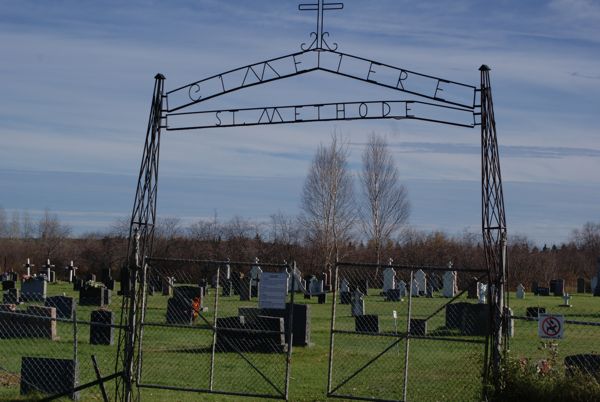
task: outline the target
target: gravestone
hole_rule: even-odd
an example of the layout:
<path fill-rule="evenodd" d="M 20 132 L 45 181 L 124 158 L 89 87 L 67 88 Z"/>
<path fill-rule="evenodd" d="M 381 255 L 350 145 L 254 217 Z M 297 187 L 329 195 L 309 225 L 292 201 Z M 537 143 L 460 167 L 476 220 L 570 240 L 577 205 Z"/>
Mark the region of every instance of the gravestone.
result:
<path fill-rule="evenodd" d="M 21 300 L 25 302 L 34 301 L 42 301 L 46 298 L 47 290 L 47 283 L 43 277 L 32 277 L 22 282 L 21 287 Z"/>
<path fill-rule="evenodd" d="M 546 313 L 546 309 L 543 307 L 527 307 L 526 310 L 526 317 L 531 318 L 537 318 L 539 314 L 544 314 Z"/>
<path fill-rule="evenodd" d="M 437 273 L 433 272 L 429 275 L 429 279 L 428 281 L 432 286 L 434 291 L 438 291 L 442 289 L 443 287 L 443 279 Z"/>
<path fill-rule="evenodd" d="M 445 305 L 445 327 L 448 329 L 456 329 L 460 328 L 462 321 L 463 311 L 471 303 L 463 302 L 459 302 Z"/>
<path fill-rule="evenodd" d="M 112 291 L 106 287 L 103 287 L 104 297 L 104 305 L 110 305 L 112 300 Z"/>
<path fill-rule="evenodd" d="M 323 293 L 323 282 L 322 280 L 318 280 L 315 276 L 312 276 L 309 282 L 309 290 L 311 295 L 317 295 L 321 293 Z"/>
<path fill-rule="evenodd" d="M 78 382 L 78 369 L 75 361 L 70 359 L 61 359 L 38 357 L 29 357 L 23 356 L 21 362 L 20 391 L 20 395 L 27 395 L 32 392 L 52 395 L 66 392 L 74 389 Z M 69 394 L 70 399 L 77 399 L 78 394 Z"/>
<path fill-rule="evenodd" d="M 418 295 L 420 296 L 424 296 L 427 288 L 427 276 L 423 270 L 419 269 L 415 274 L 414 277 L 417 282 L 418 286 Z M 415 295 L 413 291 L 413 296 Z"/>
<path fill-rule="evenodd" d="M 448 298 L 452 298 L 456 296 L 456 292 L 457 284 L 456 286 L 457 275 L 456 271 L 446 271 L 443 276 L 443 290 L 442 292 L 444 297 Z"/>
<path fill-rule="evenodd" d="M 181 301 L 190 302 L 197 298 L 202 300 L 202 288 L 197 285 L 178 285 L 173 287 L 173 298 Z"/>
<path fill-rule="evenodd" d="M 596 380 L 600 380 L 600 354 L 580 354 L 578 355 L 570 355 L 565 357 L 564 362 L 566 370 L 566 374 L 569 376 L 573 376 L 577 374 L 582 373 L 587 374 L 596 378 Z"/>
<path fill-rule="evenodd" d="M 229 352 L 233 351 L 242 352 L 277 353 L 287 350 L 287 346 L 285 342 L 285 328 L 284 319 L 279 317 L 264 316 L 258 315 L 249 320 L 245 316 L 235 317 L 229 317 L 217 318 L 216 323 L 217 329 L 215 350 L 218 352 Z"/>
<path fill-rule="evenodd" d="M 73 290 L 75 291 L 79 291 L 83 287 L 85 282 L 84 281 L 83 279 L 75 278 L 73 282 Z"/>
<path fill-rule="evenodd" d="M 387 301 L 401 301 L 402 299 L 402 293 L 401 289 L 397 288 L 398 289 L 391 289 L 387 290 L 385 299 Z"/>
<path fill-rule="evenodd" d="M 238 290 L 240 299 L 240 301 L 248 301 L 250 300 L 251 292 L 251 284 L 252 282 L 250 278 L 244 278 L 240 280 L 240 285 Z"/>
<path fill-rule="evenodd" d="M 537 290 L 537 294 L 540 296 L 550 296 L 550 288 L 546 287 L 540 287 L 538 286 Z"/>
<path fill-rule="evenodd" d="M 480 283 L 479 286 L 479 296 L 478 303 L 481 304 L 485 304 L 487 299 L 488 284 Z"/>
<path fill-rule="evenodd" d="M 400 292 L 400 298 L 405 297 L 408 295 L 407 284 L 402 280 L 401 279 L 398 283 L 398 289 Z"/>
<path fill-rule="evenodd" d="M 93 286 L 84 284 L 84 285 L 79 291 L 79 306 L 98 306 L 100 307 L 106 304 L 105 301 L 105 295 L 106 295 L 104 286 Z"/>
<path fill-rule="evenodd" d="M 109 310 L 101 309 L 100 310 L 91 311 L 90 326 L 90 344 L 99 345 L 113 345 L 114 341 L 114 312 Z"/>
<path fill-rule="evenodd" d="M 69 265 L 64 268 L 67 272 L 67 279 L 69 283 L 71 283 L 75 280 L 76 276 L 76 270 L 79 268 L 75 266 L 73 260 L 71 260 Z"/>
<path fill-rule="evenodd" d="M 340 303 L 343 304 L 350 304 L 351 300 L 351 294 L 348 280 L 344 277 L 341 282 L 340 289 Z"/>
<path fill-rule="evenodd" d="M 173 292 L 172 289 L 174 285 L 174 277 L 163 277 L 162 280 L 161 285 L 162 289 L 162 295 L 165 296 L 172 296 Z"/>
<path fill-rule="evenodd" d="M 352 293 L 351 304 L 351 315 L 355 317 L 361 315 L 365 315 L 364 294 L 357 289 Z"/>
<path fill-rule="evenodd" d="M 592 278 L 591 283 L 591 292 L 595 297 L 595 290 L 598 286 L 598 277 L 596 276 Z"/>
<path fill-rule="evenodd" d="M 533 281 L 532 284 L 531 290 L 534 295 L 538 295 L 538 289 L 539 283 L 537 281 Z"/>
<path fill-rule="evenodd" d="M 394 269 L 390 267 L 387 267 L 383 272 L 383 285 L 382 289 L 385 295 L 389 290 L 396 289 L 396 273 Z"/>
<path fill-rule="evenodd" d="M 7 290 L 3 294 L 3 303 L 6 304 L 18 304 L 20 301 L 20 293 L 19 289 L 15 288 Z"/>
<path fill-rule="evenodd" d="M 5 280 L 3 281 L 2 282 L 2 290 L 5 291 L 16 288 L 16 282 L 12 280 Z"/>
<path fill-rule="evenodd" d="M 234 295 L 240 295 L 240 291 L 242 286 L 243 281 L 243 277 L 241 273 L 237 272 L 233 272 L 231 277 L 232 281 L 232 286 Z"/>
<path fill-rule="evenodd" d="M 363 295 L 368 296 L 369 286 L 369 281 L 368 279 L 364 279 L 364 280 L 358 282 L 357 288 Z"/>
<path fill-rule="evenodd" d="M 255 258 L 255 265 L 252 266 L 250 272 L 250 280 L 251 278 L 250 285 L 251 297 L 258 297 L 258 288 L 260 280 L 261 280 L 262 270 L 258 264 L 259 260 L 258 258 Z"/>
<path fill-rule="evenodd" d="M 418 281 L 415 279 L 412 280 L 411 291 L 411 296 L 414 297 L 419 297 L 420 292 L 419 285 Z"/>
<path fill-rule="evenodd" d="M 84 279 L 87 282 L 96 282 L 96 275 L 91 273 L 87 273 Z"/>
<path fill-rule="evenodd" d="M 517 299 L 524 299 L 525 297 L 525 287 L 521 284 L 520 283 L 517 287 L 516 296 Z"/>
<path fill-rule="evenodd" d="M 43 270 L 39 273 L 44 276 L 46 281 L 49 282 L 51 282 L 52 274 L 52 268 L 56 267 L 54 266 L 56 265 L 51 264 L 50 259 L 47 259 L 47 260 L 46 264 L 42 266 L 42 268 Z"/>
<path fill-rule="evenodd" d="M 327 293 L 323 292 L 318 295 L 318 304 L 325 304 L 327 299 Z"/>
<path fill-rule="evenodd" d="M 565 284 L 565 280 L 563 279 L 556 279 L 550 281 L 550 291 L 554 294 L 552 295 L 562 297 L 564 294 Z"/>
<path fill-rule="evenodd" d="M 31 275 L 31 270 L 35 265 L 30 263 L 30 259 L 28 257 L 26 262 L 27 263 L 22 266 L 26 269 L 26 276 L 30 277 L 32 274 Z"/>
<path fill-rule="evenodd" d="M 24 313 L 29 317 L 22 317 L 25 321 L 25 329 L 29 335 L 24 337 L 45 338 L 52 340 L 58 340 L 56 328 L 57 328 L 56 320 L 57 316 L 55 307 L 35 306 L 28 306 Z"/>
<path fill-rule="evenodd" d="M 285 309 L 289 279 L 289 274 L 286 272 L 264 272 L 259 283 L 260 288 L 259 295 L 259 307 L 262 309 Z"/>
<path fill-rule="evenodd" d="M 57 317 L 63 319 L 72 319 L 75 308 L 75 302 L 73 297 L 63 296 L 51 296 L 46 298 L 45 303 L 45 307 L 55 307 Z"/>
<path fill-rule="evenodd" d="M 412 319 L 411 317 L 410 322 L 410 335 L 417 336 L 423 336 L 427 335 L 427 320 L 423 319 Z"/>
<path fill-rule="evenodd" d="M 356 315 L 355 318 L 355 332 L 375 333 L 379 333 L 379 324 L 378 315 Z"/>
<path fill-rule="evenodd" d="M 580 277 L 580 278 L 577 279 L 577 293 L 585 293 L 585 288 L 586 282 L 585 284 L 585 279 Z"/>
<path fill-rule="evenodd" d="M 471 277 L 467 293 L 467 298 L 470 299 L 477 299 L 479 298 L 479 294 L 478 289 L 479 283 L 475 277 Z"/>
<path fill-rule="evenodd" d="M 191 300 L 172 297 L 168 299 L 167 304 L 166 322 L 169 324 L 174 324 L 191 325 L 194 320 L 194 309 Z"/>
<path fill-rule="evenodd" d="M 462 310 L 462 318 L 460 326 L 460 330 L 463 335 L 472 336 L 484 336 L 488 334 L 489 330 L 489 306 L 486 304 L 475 304 L 467 303 Z"/>
<path fill-rule="evenodd" d="M 509 337 L 514 337 L 515 326 L 515 322 L 514 317 L 513 319 L 514 314 L 513 310 L 510 308 L 506 308 L 505 306 L 505 318 L 507 326 L 507 332 Z"/>
<path fill-rule="evenodd" d="M 568 293 L 564 293 L 563 298 L 563 304 L 559 305 L 559 307 L 568 307 L 568 308 L 572 307 L 570 303 L 571 299 L 571 295 Z"/>

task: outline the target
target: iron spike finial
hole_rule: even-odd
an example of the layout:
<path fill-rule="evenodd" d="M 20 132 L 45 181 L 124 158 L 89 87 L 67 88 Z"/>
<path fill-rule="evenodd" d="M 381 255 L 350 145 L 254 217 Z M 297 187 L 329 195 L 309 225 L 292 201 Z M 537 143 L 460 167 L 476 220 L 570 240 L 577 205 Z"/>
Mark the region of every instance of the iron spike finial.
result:
<path fill-rule="evenodd" d="M 483 64 L 479 69 L 479 71 L 489 71 L 492 69 L 487 65 Z"/>
<path fill-rule="evenodd" d="M 164 80 L 165 78 L 165 76 L 163 74 L 159 73 L 158 72 L 154 78 L 157 79 Z"/>

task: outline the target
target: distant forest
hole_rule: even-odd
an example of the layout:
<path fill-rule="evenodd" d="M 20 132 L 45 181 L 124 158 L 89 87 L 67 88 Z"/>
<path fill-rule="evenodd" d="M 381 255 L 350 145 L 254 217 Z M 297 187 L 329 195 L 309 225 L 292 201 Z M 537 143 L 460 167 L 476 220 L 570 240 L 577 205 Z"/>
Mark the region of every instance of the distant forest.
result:
<path fill-rule="evenodd" d="M 176 218 L 161 218 L 157 224 L 153 251 L 154 256 L 242 261 L 253 261 L 256 256 L 263 262 L 295 261 L 304 274 L 324 272 L 324 260 L 321 248 L 307 237 L 302 225 L 297 218 L 275 213 L 268 223 L 257 223 L 237 216 L 223 223 L 217 218 L 199 221 L 186 227 Z M 111 229 L 103 233 L 94 233 L 73 237 L 69 227 L 61 223 L 56 215 L 47 211 L 37 223 L 26 219 L 7 219 L 0 207 L 0 265 L 2 269 L 24 272 L 23 265 L 28 257 L 39 268 L 50 258 L 59 279 L 64 278 L 66 267 L 72 259 L 82 275 L 87 272 L 99 274 L 103 268 L 112 268 L 114 278 L 126 259 L 127 241 L 129 225 L 127 221 L 115 222 Z M 567 290 L 574 291 L 578 276 L 589 281 L 596 273 L 596 260 L 600 255 L 600 223 L 590 223 L 574 231 L 566 243 L 538 247 L 523 236 L 509 238 L 509 283 L 512 290 L 521 282 L 528 288 L 533 280 L 543 283 L 555 278 L 566 279 Z M 446 266 L 450 260 L 457 267 L 480 268 L 485 266 L 480 233 L 469 233 L 453 236 L 440 232 L 426 233 L 404 228 L 397 240 L 387 242 L 381 246 L 381 264 L 385 265 L 390 257 L 398 264 Z M 372 242 L 362 241 L 355 234 L 341 244 L 338 251 L 338 260 L 349 262 L 376 262 L 377 255 Z"/>

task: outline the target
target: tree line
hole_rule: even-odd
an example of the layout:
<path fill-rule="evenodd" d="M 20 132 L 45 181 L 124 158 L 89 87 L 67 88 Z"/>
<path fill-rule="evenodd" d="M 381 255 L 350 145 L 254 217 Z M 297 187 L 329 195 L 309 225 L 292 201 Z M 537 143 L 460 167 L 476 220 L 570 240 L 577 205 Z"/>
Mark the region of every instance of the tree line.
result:
<path fill-rule="evenodd" d="M 255 257 L 268 262 L 295 261 L 304 273 L 320 273 L 336 261 L 372 262 L 385 265 L 390 257 L 398 264 L 446 266 L 451 260 L 455 267 L 482 268 L 485 264 L 480 233 L 447 234 L 439 231 L 428 233 L 415 230 L 408 225 L 410 209 L 407 191 L 400 181 L 399 174 L 385 139 L 374 134 L 370 136 L 362 155 L 362 167 L 355 182 L 348 167 L 348 142 L 334 133 L 330 143 L 319 147 L 311 163 L 302 192 L 300 217 L 276 212 L 264 223 L 237 216 L 223 222 L 216 214 L 211 219 L 201 219 L 189 225 L 174 217 L 159 218 L 156 226 L 153 256 L 245 261 L 253 261 Z M 20 270 L 27 257 L 40 266 L 49 258 L 61 277 L 61 269 L 73 260 L 82 273 L 89 272 L 99 273 L 103 268 L 112 268 L 114 276 L 126 260 L 127 240 L 129 229 L 129 219 L 118 220 L 106 231 L 71 237 L 71 228 L 60 221 L 57 215 L 47 209 L 36 223 L 25 213 L 13 212 L 10 217 L 0 206 L 0 266 L 5 270 Z M 590 280 L 596 273 L 596 258 L 600 256 L 600 223 L 589 222 L 577 230 L 562 244 L 539 247 L 523 235 L 509 238 L 509 282 L 513 289 L 519 282 L 528 286 L 534 280 L 545 282 L 555 278 L 566 279 L 568 287 L 574 287 L 578 276 Z"/>

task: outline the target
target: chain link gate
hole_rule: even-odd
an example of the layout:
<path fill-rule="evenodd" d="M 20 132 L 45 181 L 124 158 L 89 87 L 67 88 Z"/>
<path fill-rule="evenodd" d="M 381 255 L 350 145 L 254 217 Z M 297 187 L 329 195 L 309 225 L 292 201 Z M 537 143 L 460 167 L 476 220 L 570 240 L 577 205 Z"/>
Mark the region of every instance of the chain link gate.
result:
<path fill-rule="evenodd" d="M 472 401 L 481 399 L 487 371 L 487 359 L 491 320 L 489 300 L 490 289 L 481 285 L 479 281 L 490 283 L 487 270 L 456 269 L 449 267 L 425 267 L 396 265 L 380 266 L 369 264 L 337 263 L 335 274 L 335 292 L 332 299 L 332 310 L 328 386 L 328 397 L 356 400 L 385 401 Z"/>
<path fill-rule="evenodd" d="M 148 258 L 147 280 L 138 353 L 137 383 L 142 401 L 144 390 L 155 393 L 159 390 L 171 391 L 165 398 L 171 397 L 173 391 L 181 391 L 267 398 L 287 400 L 292 348 L 292 330 L 294 291 L 287 264 L 266 264 L 257 262 L 244 262 Z M 283 305 L 268 305 L 267 292 L 284 292 L 279 295 Z M 259 304 L 259 291 L 265 294 Z M 269 283 L 279 286 L 269 288 Z"/>

